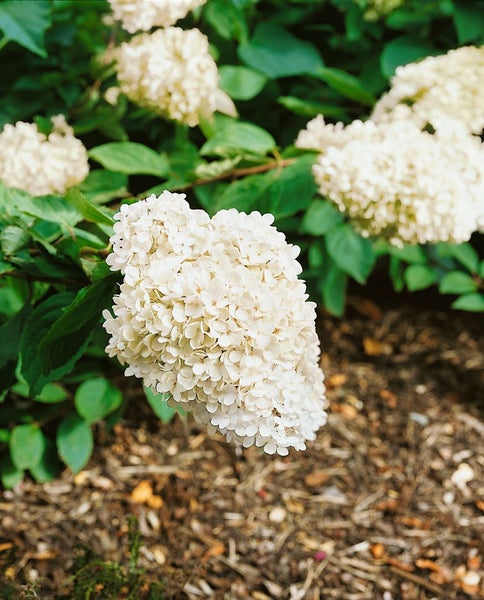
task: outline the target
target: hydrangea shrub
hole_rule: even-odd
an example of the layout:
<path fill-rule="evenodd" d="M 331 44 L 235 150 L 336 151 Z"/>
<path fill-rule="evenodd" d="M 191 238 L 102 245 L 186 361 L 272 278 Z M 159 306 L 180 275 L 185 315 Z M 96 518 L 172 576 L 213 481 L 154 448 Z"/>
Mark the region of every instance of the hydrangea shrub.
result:
<path fill-rule="evenodd" d="M 327 417 L 318 337 L 315 330 L 316 304 L 333 315 L 344 316 L 346 294 L 383 273 L 397 290 L 425 290 L 448 295 L 456 310 L 484 311 L 482 109 L 483 0 L 467 2 L 444 0 L 271 0 L 262 3 L 251 0 L 101 0 L 56 2 L 11 0 L 0 4 L 1 99 L 0 108 L 0 328 L 5 343 L 0 352 L 0 473 L 2 486 L 13 487 L 27 474 L 42 482 L 54 477 L 66 465 L 75 473 L 86 466 L 95 443 L 94 430 L 121 418 L 130 401 L 123 378 L 133 375 L 154 414 L 167 424 L 180 408 L 233 443 L 283 455 L 309 446 Z"/>

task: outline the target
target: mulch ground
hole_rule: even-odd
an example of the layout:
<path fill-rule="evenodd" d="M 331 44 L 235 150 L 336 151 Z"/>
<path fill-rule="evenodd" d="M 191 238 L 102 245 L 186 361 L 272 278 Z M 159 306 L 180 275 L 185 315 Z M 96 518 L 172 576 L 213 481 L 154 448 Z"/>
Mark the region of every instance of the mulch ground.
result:
<path fill-rule="evenodd" d="M 351 296 L 349 311 L 342 321 L 322 314 L 319 323 L 330 405 L 328 422 L 306 452 L 293 452 L 286 458 L 261 455 L 255 448 L 241 451 L 204 431 L 192 421 L 178 418 L 170 425 L 159 424 L 142 400 L 110 434 L 99 430 L 95 454 L 85 469 L 74 476 L 67 471 L 57 480 L 41 485 L 29 480 L 0 496 L 0 550 L 11 556 L 2 576 L 21 587 L 29 580 L 38 582 L 37 593 L 40 599 L 69 598 L 69 573 L 79 546 L 88 547 L 105 560 L 126 561 L 128 516 L 136 515 L 141 533 L 141 563 L 151 579 L 165 580 L 165 598 L 195 599 L 316 600 L 466 599 L 483 597 L 484 469 L 484 331 L 482 317 L 457 312 L 386 306 L 384 310 L 369 300 Z M 124 381 L 135 402 L 139 391 L 134 382 Z"/>

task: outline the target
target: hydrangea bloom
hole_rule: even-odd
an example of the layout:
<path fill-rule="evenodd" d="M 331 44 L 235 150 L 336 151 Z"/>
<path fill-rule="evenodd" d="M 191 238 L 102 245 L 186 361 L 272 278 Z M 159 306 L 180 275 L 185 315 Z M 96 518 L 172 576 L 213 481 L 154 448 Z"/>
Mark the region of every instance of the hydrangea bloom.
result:
<path fill-rule="evenodd" d="M 172 25 L 177 21 L 185 17 L 189 11 L 203 4 L 206 0 L 109 0 L 110 5 L 115 19 L 121 21 L 122 27 L 130 33 L 134 33 L 138 31 L 149 31 L 153 26 L 162 27 L 168 27 Z"/>
<path fill-rule="evenodd" d="M 459 120 L 469 133 L 480 135 L 484 127 L 484 54 L 484 46 L 480 48 L 469 46 L 453 50 L 444 55 L 428 57 L 421 61 L 398 67 L 391 81 L 391 87 L 388 93 L 384 94 L 374 107 L 372 119 L 377 122 L 384 122 L 401 119 L 412 120 L 422 129 L 429 123 L 435 127 L 441 122 L 450 118 Z"/>
<path fill-rule="evenodd" d="M 89 172 L 87 151 L 81 141 L 74 137 L 72 128 L 68 126 L 63 115 L 59 115 L 52 118 L 53 130 L 48 136 L 40 132 L 35 123 L 18 122 L 14 125 L 6 124 L 0 135 L 0 179 L 8 186 L 24 190 L 35 196 L 51 194 L 62 194 L 69 188 L 83 181 Z"/>
<path fill-rule="evenodd" d="M 116 49 L 117 73 L 121 91 L 135 103 L 166 118 L 194 126 L 198 124 L 201 117 L 210 118 L 217 109 L 235 116 L 235 108 L 231 100 L 218 86 L 219 79 L 217 66 L 210 54 L 207 37 L 197 29 L 184 30 L 177 27 L 171 27 L 167 29 L 160 29 L 151 34 L 145 33 L 139 34 Z"/>
<path fill-rule="evenodd" d="M 347 213 L 362 236 L 380 236 L 397 245 L 445 241 L 459 243 L 469 239 L 473 231 L 482 226 L 484 213 L 484 147 L 480 140 L 468 134 L 458 123 L 449 121 L 433 135 L 418 128 L 414 123 L 399 121 L 386 124 L 356 121 L 345 127 L 341 125 L 325 125 L 323 117 L 319 116 L 308 124 L 307 130 L 300 133 L 296 142 L 296 146 L 317 149 L 321 153 L 312 170 L 321 194 L 335 203 L 341 212 Z"/>
<path fill-rule="evenodd" d="M 305 440 L 314 440 L 317 429 L 326 421 L 323 374 L 319 366 L 319 343 L 315 329 L 315 304 L 308 301 L 304 282 L 297 278 L 302 269 L 296 259 L 300 248 L 287 244 L 284 235 L 271 226 L 274 217 L 255 212 L 248 215 L 232 209 L 220 211 L 211 219 L 203 210 L 191 210 L 183 194 L 164 193 L 130 205 L 123 205 L 117 216 L 112 239 L 113 251 L 107 260 L 112 270 L 119 270 L 125 278 L 114 300 L 113 315 L 105 310 L 105 328 L 111 336 L 106 352 L 127 366 L 126 374 L 142 378 L 145 385 L 160 393 L 170 392 L 172 403 L 181 403 L 199 421 L 248 447 L 255 444 L 269 453 L 288 454 L 288 448 L 305 449 Z"/>

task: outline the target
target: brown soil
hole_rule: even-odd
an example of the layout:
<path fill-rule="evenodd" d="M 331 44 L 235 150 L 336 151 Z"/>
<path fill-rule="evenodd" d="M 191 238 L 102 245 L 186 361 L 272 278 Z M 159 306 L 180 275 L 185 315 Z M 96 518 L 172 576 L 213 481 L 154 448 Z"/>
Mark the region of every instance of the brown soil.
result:
<path fill-rule="evenodd" d="M 3 574 L 20 587 L 28 580 L 38 580 L 37 595 L 43 600 L 70 597 L 67 576 L 79 546 L 88 547 L 105 560 L 126 561 L 128 516 L 136 515 L 141 533 L 141 563 L 152 580 L 165 580 L 165 597 L 195 600 L 202 598 L 228 599 L 346 600 L 439 599 L 446 600 L 484 597 L 482 559 L 484 524 L 483 436 L 484 331 L 482 317 L 453 312 L 386 307 L 384 311 L 369 300 L 353 297 L 344 321 L 322 315 L 319 323 L 323 349 L 322 364 L 327 377 L 330 419 L 306 452 L 294 452 L 285 458 L 265 456 L 254 449 L 239 451 L 218 437 L 212 437 L 191 421 L 178 418 L 168 426 L 160 424 L 140 398 L 138 411 L 118 424 L 110 435 L 99 429 L 95 454 L 85 469 L 74 476 L 66 470 L 59 479 L 42 485 L 28 480 L 15 489 L 0 494 L 0 574 L 2 551 L 13 558 Z M 132 394 L 140 394 L 134 382 L 125 381 Z"/>

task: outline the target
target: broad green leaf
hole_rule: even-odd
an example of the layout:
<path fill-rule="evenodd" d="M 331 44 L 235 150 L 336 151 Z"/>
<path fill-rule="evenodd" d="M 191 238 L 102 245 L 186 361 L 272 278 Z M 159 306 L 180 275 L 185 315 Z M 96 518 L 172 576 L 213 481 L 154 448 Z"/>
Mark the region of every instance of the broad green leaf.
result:
<path fill-rule="evenodd" d="M 343 216 L 332 203 L 319 199 L 315 199 L 309 206 L 301 222 L 301 232 L 316 236 L 320 236 L 326 234 L 337 225 L 343 221 Z"/>
<path fill-rule="evenodd" d="M 220 196 L 216 199 L 215 212 L 223 209 L 236 208 L 241 212 L 249 212 L 260 205 L 268 190 L 271 184 L 272 180 L 268 174 L 259 174 L 245 177 L 226 186 Z"/>
<path fill-rule="evenodd" d="M 484 20 L 483 5 L 473 0 L 455 0 L 454 21 L 458 39 L 459 45 L 463 45 L 473 41 L 482 41 L 484 34 Z"/>
<path fill-rule="evenodd" d="M 218 34 L 225 40 L 235 39 L 241 43 L 246 42 L 248 35 L 248 29 L 244 14 L 239 7 L 239 2 L 232 0 L 211 0 L 204 6 L 203 13 L 204 18 L 210 23 Z"/>
<path fill-rule="evenodd" d="M 71 203 L 84 218 L 87 221 L 92 223 L 101 224 L 112 226 L 114 223 L 114 219 L 109 215 L 108 215 L 101 210 L 86 197 L 83 193 L 76 189 L 71 189 L 66 195 L 67 201 Z"/>
<path fill-rule="evenodd" d="M 51 26 L 50 3 L 46 0 L 4 0 L 0 5 L 0 29 L 8 39 L 14 41 L 36 54 L 44 58 L 48 56 L 44 44 L 44 37 L 46 30 Z"/>
<path fill-rule="evenodd" d="M 17 469 L 28 469 L 33 467 L 41 460 L 45 445 L 45 437 L 41 430 L 37 425 L 32 424 L 16 425 L 12 430 L 9 441 L 10 454 L 13 462 Z"/>
<path fill-rule="evenodd" d="M 452 303 L 452 307 L 455 309 L 471 312 L 484 312 L 484 294 L 480 293 L 470 293 L 472 294 L 467 294 L 460 297 Z"/>
<path fill-rule="evenodd" d="M 479 256 L 476 250 L 468 243 L 463 243 L 459 244 L 439 244 L 439 256 L 444 257 L 450 256 L 454 258 L 467 269 L 470 273 L 477 273 L 479 262 Z"/>
<path fill-rule="evenodd" d="M 444 275 L 439 284 L 439 289 L 440 293 L 461 294 L 468 294 L 477 291 L 478 285 L 470 275 L 459 271 L 454 271 Z"/>
<path fill-rule="evenodd" d="M 409 35 L 399 37 L 395 38 L 386 44 L 381 55 L 380 63 L 381 69 L 384 75 L 389 78 L 393 76 L 397 67 L 403 65 L 416 61 L 430 55 L 434 55 L 438 53 L 435 48 L 431 46 L 420 38 Z"/>
<path fill-rule="evenodd" d="M 27 245 L 30 238 L 29 234 L 21 227 L 14 225 L 7 225 L 0 233 L 0 248 L 6 257 L 13 254 Z"/>
<path fill-rule="evenodd" d="M 63 387 L 58 384 L 52 383 L 47 383 L 38 395 L 34 399 L 39 402 L 46 404 L 56 404 L 65 401 L 68 397 L 68 393 Z"/>
<path fill-rule="evenodd" d="M 126 174 L 102 169 L 97 169 L 90 172 L 86 179 L 79 185 L 79 189 L 88 197 L 90 201 L 98 204 L 102 204 L 114 198 L 121 198 L 127 195 L 127 186 L 128 178 Z"/>
<path fill-rule="evenodd" d="M 308 207 L 317 191 L 317 187 L 312 174 L 311 169 L 314 160 L 314 156 L 304 156 L 288 166 L 280 170 L 274 169 L 274 180 L 270 188 L 269 211 L 278 219 L 294 215 L 298 212 L 304 210 Z"/>
<path fill-rule="evenodd" d="M 113 171 L 130 175 L 133 174 L 151 174 L 159 177 L 163 177 L 169 172 L 169 164 L 166 158 L 145 145 L 133 142 L 112 142 L 95 147 L 88 151 L 89 156 L 107 169 Z"/>
<path fill-rule="evenodd" d="M 245 64 L 262 73 L 271 79 L 306 74 L 314 74 L 324 63 L 317 49 L 311 43 L 299 39 L 281 27 L 271 22 L 257 23 L 253 36 L 248 43 L 239 45 L 238 50 L 239 57 Z"/>
<path fill-rule="evenodd" d="M 404 289 L 405 285 L 404 275 L 404 264 L 396 257 L 390 254 L 389 269 L 389 275 L 393 285 L 393 287 L 396 292 L 400 292 Z"/>
<path fill-rule="evenodd" d="M 20 484 L 23 478 L 24 474 L 23 469 L 19 469 L 14 465 L 12 461 L 9 453 L 4 453 L 0 458 L 0 479 L 2 484 L 5 489 L 11 489 Z"/>
<path fill-rule="evenodd" d="M 412 264 L 404 271 L 404 280 L 409 291 L 418 291 L 429 287 L 437 281 L 437 274 L 435 270 L 427 265 L 419 264 Z"/>
<path fill-rule="evenodd" d="M 483 279 L 484 279 L 484 260 L 482 261 L 481 261 L 479 266 L 478 273 L 480 278 Z"/>
<path fill-rule="evenodd" d="M 21 372 L 22 376 L 28 384 L 30 389 L 30 394 L 34 397 L 38 395 L 47 383 L 53 380 L 58 379 L 72 369 L 77 359 L 84 348 L 78 344 L 78 352 L 73 357 L 60 367 L 44 375 L 39 348 L 41 342 L 53 324 L 57 320 L 64 310 L 74 298 L 74 294 L 70 292 L 63 292 L 50 297 L 37 306 L 26 323 L 22 334 L 20 346 Z"/>
<path fill-rule="evenodd" d="M 102 419 L 121 405 L 122 401 L 122 394 L 108 379 L 101 377 L 97 377 L 83 382 L 77 389 L 75 393 L 74 400 L 75 406 L 78 413 L 87 423 L 91 424 Z"/>
<path fill-rule="evenodd" d="M 93 439 L 93 435 L 90 426 L 80 417 L 76 413 L 71 413 L 63 419 L 58 429 L 56 439 L 58 451 L 59 455 L 66 465 L 75 473 L 79 472 L 87 463 L 92 453 L 94 444 Z"/>
<path fill-rule="evenodd" d="M 207 140 L 200 150 L 200 155 L 207 155 L 230 156 L 237 152 L 243 152 L 251 154 L 265 155 L 276 148 L 276 143 L 273 137 L 266 131 L 260 127 L 249 123 L 233 121 L 220 130 L 216 132 L 214 136 Z"/>
<path fill-rule="evenodd" d="M 391 247 L 389 251 L 391 255 L 400 260 L 407 263 L 414 264 L 424 264 L 427 259 L 424 251 L 421 246 L 413 245 L 409 245 L 401 248 Z"/>
<path fill-rule="evenodd" d="M 169 406 L 167 402 L 170 397 L 170 393 L 162 393 L 164 394 L 157 393 L 148 387 L 144 387 L 145 396 L 149 404 L 159 419 L 165 424 L 170 423 L 176 413 L 185 414 L 181 408 L 174 408 Z"/>
<path fill-rule="evenodd" d="M 265 85 L 267 81 L 266 77 L 259 72 L 242 66 L 237 66 L 225 65 L 220 67 L 219 71 L 220 79 L 220 87 L 233 98 L 237 100 L 248 100 L 253 98 L 258 95 Z"/>
<path fill-rule="evenodd" d="M 318 284 L 318 288 L 321 293 L 324 307 L 332 314 L 339 317 L 343 315 L 345 306 L 346 292 L 348 281 L 348 276 L 331 261 L 327 261 L 326 266 L 322 271 Z"/>
<path fill-rule="evenodd" d="M 370 241 L 360 236 L 350 225 L 343 223 L 338 227 L 331 229 L 325 237 L 325 246 L 336 265 L 343 271 L 354 278 L 357 282 L 363 284 L 371 271 L 375 261 Z"/>
<path fill-rule="evenodd" d="M 43 220 L 62 224 L 68 227 L 72 227 L 82 220 L 82 215 L 68 202 L 65 199 L 58 196 L 41 196 L 33 198 L 19 197 L 17 204 L 20 211 L 25 214 Z"/>
<path fill-rule="evenodd" d="M 316 77 L 323 80 L 333 89 L 345 97 L 349 99 L 371 107 L 375 104 L 376 100 L 373 94 L 366 90 L 357 77 L 341 69 L 326 67 L 320 67 L 312 74 Z"/>
<path fill-rule="evenodd" d="M 31 306 L 26 304 L 23 309 L 5 322 L 0 328 L 0 339 L 4 340 L 4 343 L 0 344 L 0 392 L 6 390 L 15 380 L 15 371 L 17 364 L 21 337 L 23 328 L 31 312 Z"/>
<path fill-rule="evenodd" d="M 117 275 L 111 275 L 94 283 L 87 287 L 80 290 L 69 305 L 56 320 L 42 339 L 39 346 L 40 357 L 44 374 L 60 368 L 78 358 L 80 350 L 84 350 L 88 342 L 90 334 L 99 321 L 103 309 L 110 305 L 117 279 Z"/>
<path fill-rule="evenodd" d="M 57 450 L 54 442 L 50 439 L 46 437 L 44 450 L 38 463 L 29 469 L 31 474 L 37 482 L 42 483 L 49 481 L 56 477 L 60 472 L 62 467 L 57 455 Z"/>
<path fill-rule="evenodd" d="M 293 96 L 287 95 L 289 96 L 282 96 L 277 99 L 277 102 L 296 115 L 307 117 L 309 118 L 317 116 L 319 114 L 323 114 L 327 117 L 332 117 L 340 120 L 344 120 L 347 118 L 347 114 L 343 107 L 330 104 L 326 104 L 313 100 L 303 99 Z"/>

